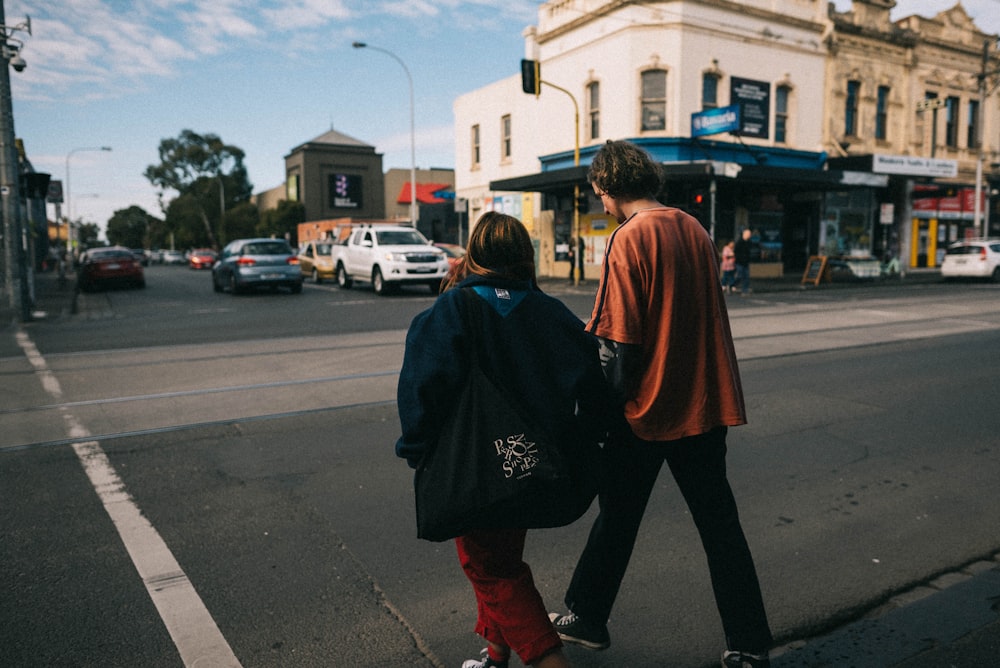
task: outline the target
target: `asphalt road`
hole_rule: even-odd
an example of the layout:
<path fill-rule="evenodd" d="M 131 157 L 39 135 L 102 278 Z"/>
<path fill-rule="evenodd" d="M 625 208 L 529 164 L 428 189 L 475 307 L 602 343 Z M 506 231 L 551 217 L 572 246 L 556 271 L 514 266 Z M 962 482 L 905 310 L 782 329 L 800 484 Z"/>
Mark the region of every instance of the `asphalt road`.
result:
<path fill-rule="evenodd" d="M 174 267 L 152 267 L 146 290 L 86 294 L 73 311 L 64 292 L 43 303 L 48 317 L 0 332 L 0 548 L 0 666 L 455 666 L 478 652 L 473 599 L 450 545 L 415 540 L 410 471 L 391 451 L 399 429 L 393 401 L 406 324 L 433 299 L 424 289 L 380 299 L 368 291 L 307 284 L 304 293 L 237 296 L 212 294 L 208 275 Z M 878 608 L 893 596 L 1000 552 L 1000 509 L 995 491 L 998 468 L 1000 287 L 988 284 L 930 285 L 907 288 L 774 292 L 732 299 L 731 315 L 752 424 L 730 431 L 730 472 L 776 634 L 782 643 L 815 636 Z M 575 666 L 706 666 L 715 663 L 723 644 L 698 540 L 669 474 L 663 473 L 610 626 L 614 645 L 600 654 L 569 647 Z M 574 526 L 531 533 L 527 557 L 544 598 L 556 610 L 589 526 L 589 516 Z M 592 286 L 572 287 L 546 285 L 584 318 L 592 302 Z"/>

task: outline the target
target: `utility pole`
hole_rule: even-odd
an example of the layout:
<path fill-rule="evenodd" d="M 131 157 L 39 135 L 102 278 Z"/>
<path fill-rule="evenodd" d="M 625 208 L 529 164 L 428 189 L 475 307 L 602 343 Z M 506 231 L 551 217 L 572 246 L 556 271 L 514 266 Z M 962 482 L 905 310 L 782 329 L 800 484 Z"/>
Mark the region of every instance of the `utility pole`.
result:
<path fill-rule="evenodd" d="M 27 265 L 27 237 L 22 216 L 20 189 L 19 159 L 15 141 L 9 67 L 13 64 L 18 71 L 24 70 L 25 64 L 19 53 L 22 43 L 10 37 L 15 31 L 24 30 L 30 35 L 30 18 L 22 24 L 8 28 L 5 24 L 4 0 L 0 0 L 0 73 L 0 197 L 2 204 L 0 211 L 3 221 L 3 272 L 4 290 L 10 307 L 23 323 L 31 319 L 31 301 L 28 282 Z"/>
<path fill-rule="evenodd" d="M 992 47 L 997 40 L 996 36 L 984 40 L 982 58 L 981 73 L 977 76 L 979 97 L 978 110 L 978 153 L 976 167 L 976 173 L 974 213 L 974 225 L 980 228 L 982 238 L 989 238 L 989 212 L 988 207 L 983 212 L 983 168 L 985 156 L 987 136 L 985 131 L 986 103 L 989 96 L 993 91 L 987 89 L 987 83 L 988 77 L 998 74 L 1000 70 L 989 70 Z"/>

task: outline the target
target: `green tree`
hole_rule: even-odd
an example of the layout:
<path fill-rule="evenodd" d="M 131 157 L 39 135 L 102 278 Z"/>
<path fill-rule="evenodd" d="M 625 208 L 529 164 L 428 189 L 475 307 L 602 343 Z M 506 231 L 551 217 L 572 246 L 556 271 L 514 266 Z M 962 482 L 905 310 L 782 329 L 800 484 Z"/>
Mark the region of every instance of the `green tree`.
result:
<path fill-rule="evenodd" d="M 284 200 L 280 200 L 276 208 L 267 210 L 260 214 L 260 220 L 256 230 L 258 236 L 287 238 L 294 247 L 298 244 L 297 234 L 298 224 L 305 221 L 305 208 L 301 203 Z"/>
<path fill-rule="evenodd" d="M 204 230 L 205 246 L 219 247 L 227 242 L 224 224 L 225 212 L 237 204 L 249 201 L 253 191 L 244 164 L 244 152 L 236 146 L 225 144 L 217 134 L 201 135 L 185 128 L 177 138 L 162 139 L 159 148 L 160 164 L 148 166 L 143 175 L 159 190 L 158 195 L 170 229 L 177 236 L 196 238 L 197 234 L 191 229 L 200 226 Z M 163 202 L 167 191 L 177 192 L 177 196 L 169 202 Z M 187 198 L 181 207 L 171 206 L 178 198 Z"/>
<path fill-rule="evenodd" d="M 128 208 L 116 210 L 107 223 L 106 235 L 109 243 L 113 245 L 119 245 L 131 248 L 145 248 L 150 247 L 149 235 L 151 216 L 139 206 L 133 205 Z"/>
<path fill-rule="evenodd" d="M 100 231 L 99 226 L 95 223 L 80 223 L 76 230 L 77 243 L 81 249 L 93 248 L 102 245 L 99 241 L 99 235 Z"/>
<path fill-rule="evenodd" d="M 224 221 L 226 238 L 231 239 L 252 237 L 257 235 L 256 230 L 259 226 L 260 217 L 257 207 L 249 202 L 243 202 L 233 206 L 226 214 Z"/>

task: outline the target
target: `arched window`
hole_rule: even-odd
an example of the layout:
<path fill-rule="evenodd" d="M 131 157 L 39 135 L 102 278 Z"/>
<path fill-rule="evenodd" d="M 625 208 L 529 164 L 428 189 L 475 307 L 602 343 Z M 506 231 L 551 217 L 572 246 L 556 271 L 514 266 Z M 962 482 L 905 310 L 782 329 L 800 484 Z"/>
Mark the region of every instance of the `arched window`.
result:
<path fill-rule="evenodd" d="M 718 107 L 718 87 L 721 76 L 714 72 L 705 72 L 702 76 L 702 110 L 714 109 Z"/>
<path fill-rule="evenodd" d="M 845 100 L 845 112 L 844 116 L 845 130 L 844 134 L 847 136 L 856 136 L 858 133 L 858 108 L 860 93 L 861 82 L 856 80 L 851 80 L 847 82 L 847 92 Z"/>
<path fill-rule="evenodd" d="M 791 86 L 782 84 L 776 87 L 775 96 L 775 143 L 788 143 L 789 108 L 791 93 Z"/>
<path fill-rule="evenodd" d="M 600 138 L 600 84 L 597 82 L 592 82 L 587 87 L 588 112 L 589 124 L 589 139 L 594 140 Z"/>
<path fill-rule="evenodd" d="M 666 88 L 667 74 L 665 70 L 656 69 L 643 72 L 641 80 L 642 99 L 641 108 L 641 131 L 650 131 L 665 130 L 666 108 Z"/>

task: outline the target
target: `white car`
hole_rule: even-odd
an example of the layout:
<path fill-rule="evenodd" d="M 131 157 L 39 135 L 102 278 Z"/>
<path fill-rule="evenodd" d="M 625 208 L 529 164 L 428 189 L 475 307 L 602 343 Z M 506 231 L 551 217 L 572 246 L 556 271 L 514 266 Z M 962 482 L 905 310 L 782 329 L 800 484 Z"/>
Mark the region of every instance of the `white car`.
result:
<path fill-rule="evenodd" d="M 1000 282 L 1000 240 L 990 240 L 972 239 L 955 243 L 949 246 L 940 267 L 941 276 L 946 279 L 963 277 L 968 278 L 982 278 Z"/>

